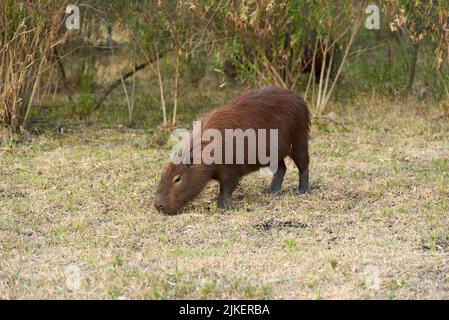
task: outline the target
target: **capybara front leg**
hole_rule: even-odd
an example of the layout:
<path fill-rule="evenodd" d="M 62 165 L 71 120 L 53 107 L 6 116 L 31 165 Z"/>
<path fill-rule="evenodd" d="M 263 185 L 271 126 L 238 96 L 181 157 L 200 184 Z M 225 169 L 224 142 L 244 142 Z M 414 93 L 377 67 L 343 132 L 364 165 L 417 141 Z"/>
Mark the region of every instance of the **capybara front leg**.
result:
<path fill-rule="evenodd" d="M 229 177 L 224 177 L 219 180 L 220 182 L 220 191 L 217 200 L 217 205 L 219 208 L 228 209 L 231 207 L 231 196 L 233 191 L 234 191 L 238 184 L 240 176 L 227 176 Z"/>
<path fill-rule="evenodd" d="M 273 177 L 269 191 L 270 193 L 274 194 L 278 193 L 281 189 L 281 188 L 286 170 L 286 166 L 284 160 L 283 160 L 279 162 L 277 171 L 274 173 Z"/>

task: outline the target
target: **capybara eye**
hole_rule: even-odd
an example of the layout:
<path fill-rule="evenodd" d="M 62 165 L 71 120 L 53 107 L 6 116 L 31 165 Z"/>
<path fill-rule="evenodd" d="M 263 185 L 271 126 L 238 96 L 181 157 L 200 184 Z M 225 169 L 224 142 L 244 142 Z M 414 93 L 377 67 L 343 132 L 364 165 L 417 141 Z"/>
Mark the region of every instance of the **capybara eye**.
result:
<path fill-rule="evenodd" d="M 182 176 L 178 175 L 176 176 L 175 176 L 173 180 L 175 184 L 176 183 L 179 183 L 181 181 L 181 177 Z"/>

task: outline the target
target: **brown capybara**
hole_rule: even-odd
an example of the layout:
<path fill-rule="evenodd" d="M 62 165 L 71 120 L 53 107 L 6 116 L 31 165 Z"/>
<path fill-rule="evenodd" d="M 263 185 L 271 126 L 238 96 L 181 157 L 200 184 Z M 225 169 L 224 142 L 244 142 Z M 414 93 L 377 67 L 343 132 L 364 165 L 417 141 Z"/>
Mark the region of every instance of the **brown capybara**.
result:
<path fill-rule="evenodd" d="M 292 158 L 299 170 L 300 176 L 298 190 L 302 194 L 309 190 L 308 178 L 308 167 L 309 161 L 308 144 L 310 125 L 310 116 L 308 108 L 304 100 L 290 90 L 278 87 L 268 87 L 257 91 L 246 93 L 227 106 L 216 110 L 205 116 L 201 121 L 201 130 L 214 129 L 225 136 L 226 129 L 239 130 L 254 129 L 257 133 L 259 129 L 277 129 L 277 169 L 274 173 L 269 192 L 276 193 L 280 191 L 286 169 L 284 158 L 288 156 Z M 210 180 L 217 180 L 221 186 L 216 204 L 221 208 L 229 208 L 231 195 L 238 184 L 241 177 L 268 165 L 258 160 L 249 163 L 249 140 L 246 140 L 244 155 L 244 162 L 235 162 L 236 152 L 231 155 L 235 161 L 230 164 L 197 162 L 193 161 L 176 164 L 172 162 L 163 170 L 154 203 L 156 210 L 169 214 L 175 214 L 187 203 L 195 198 L 202 190 Z M 188 149 L 188 157 L 192 158 L 192 142 Z M 267 143 L 264 152 L 269 153 L 270 142 Z M 200 149 L 202 153 L 205 147 L 202 140 Z M 227 151 L 222 151 L 222 158 L 224 159 Z M 225 147 L 223 138 L 223 150 L 230 150 Z"/>

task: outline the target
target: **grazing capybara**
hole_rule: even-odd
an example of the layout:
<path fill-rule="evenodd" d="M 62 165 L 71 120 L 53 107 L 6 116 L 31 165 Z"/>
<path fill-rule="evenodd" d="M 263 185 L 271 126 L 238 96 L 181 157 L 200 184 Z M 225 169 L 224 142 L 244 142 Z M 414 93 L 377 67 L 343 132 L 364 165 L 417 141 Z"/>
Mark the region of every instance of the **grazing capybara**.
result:
<path fill-rule="evenodd" d="M 248 138 L 244 144 L 243 163 L 235 160 L 239 153 L 234 145 L 230 158 L 234 162 L 209 163 L 192 161 L 194 149 L 194 142 L 190 143 L 187 149 L 188 162 L 176 164 L 171 161 L 164 169 L 158 186 L 154 204 L 157 210 L 169 214 L 175 214 L 187 203 L 195 198 L 202 190 L 210 180 L 217 180 L 221 186 L 216 204 L 221 208 L 229 208 L 231 204 L 230 198 L 242 176 L 255 171 L 262 167 L 273 166 L 258 160 L 250 162 L 251 154 L 263 148 L 266 155 L 272 150 L 277 150 L 276 166 L 269 192 L 276 193 L 280 191 L 286 169 L 284 158 L 288 156 L 292 158 L 298 168 L 300 175 L 298 190 L 302 194 L 309 190 L 308 178 L 308 167 L 309 161 L 308 144 L 310 125 L 310 116 L 308 108 L 304 100 L 290 90 L 278 87 L 269 87 L 244 94 L 227 106 L 218 109 L 205 116 L 201 121 L 201 131 L 213 129 L 224 137 L 229 129 L 236 131 L 255 131 L 258 139 L 264 142 L 260 129 L 270 130 L 277 129 L 277 141 L 269 141 L 264 145 L 251 146 Z M 219 159 L 225 159 L 232 149 L 226 149 L 224 138 L 220 143 L 221 153 L 216 152 Z M 206 152 L 206 145 L 202 140 L 198 149 L 202 152 Z M 265 141 L 269 140 L 265 134 Z"/>

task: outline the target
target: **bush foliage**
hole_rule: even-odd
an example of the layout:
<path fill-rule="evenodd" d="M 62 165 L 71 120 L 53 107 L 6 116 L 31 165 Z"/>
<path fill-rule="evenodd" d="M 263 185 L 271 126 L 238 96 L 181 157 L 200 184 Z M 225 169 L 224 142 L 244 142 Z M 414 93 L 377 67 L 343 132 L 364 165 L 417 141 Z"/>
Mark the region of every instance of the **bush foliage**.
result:
<path fill-rule="evenodd" d="M 55 93 L 89 112 L 103 106 L 111 92 L 122 92 L 128 124 L 134 124 L 139 107 L 139 86 L 152 87 L 157 94 L 149 98 L 159 111 L 157 119 L 165 126 L 176 125 L 179 117 L 188 118 L 183 112 L 191 112 L 185 99 L 191 88 L 198 88 L 202 79 L 209 76 L 215 77 L 221 87 L 239 83 L 249 88 L 272 84 L 286 87 L 304 95 L 317 115 L 330 109 L 330 99 L 352 96 L 373 91 L 386 95 L 418 94 L 436 99 L 449 100 L 449 5 L 448 1 L 401 1 L 379 0 L 381 30 L 365 30 L 364 25 L 368 2 L 343 0 L 333 1 L 212 0 L 166 1 L 87 1 L 81 8 L 81 30 L 65 30 L 66 2 L 4 0 L 0 6 L 0 123 L 14 131 L 27 130 L 30 113 L 39 114 L 39 108 L 32 110 L 37 100 L 55 102 Z M 107 82 L 98 78 L 100 66 L 112 60 L 125 63 L 105 66 Z M 138 70 L 149 69 L 150 78 L 136 78 Z"/>

